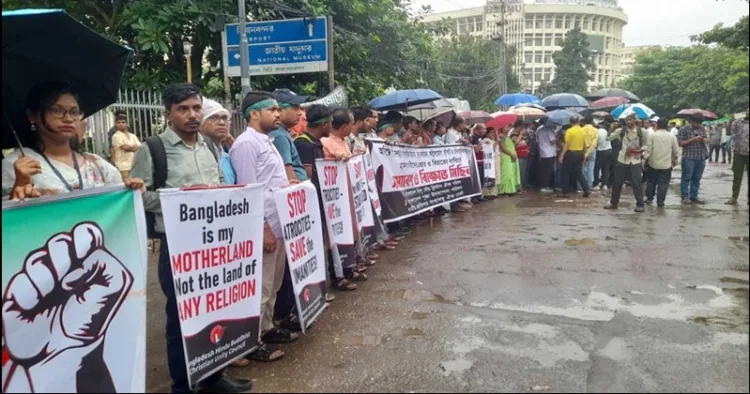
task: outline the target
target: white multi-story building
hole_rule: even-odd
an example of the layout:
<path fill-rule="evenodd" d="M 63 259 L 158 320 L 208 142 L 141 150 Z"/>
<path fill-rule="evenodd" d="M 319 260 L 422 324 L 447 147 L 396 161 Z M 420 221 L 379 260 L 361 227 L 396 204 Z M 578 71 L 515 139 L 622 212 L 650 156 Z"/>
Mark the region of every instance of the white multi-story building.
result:
<path fill-rule="evenodd" d="M 516 59 L 507 59 L 514 62 L 522 85 L 527 92 L 535 92 L 542 83 L 549 85 L 554 78 L 555 68 L 552 55 L 560 50 L 565 34 L 576 26 L 589 36 L 590 48 L 594 54 L 593 59 L 596 69 L 591 75 L 590 88 L 603 87 L 610 87 L 620 78 L 622 39 L 623 28 L 628 22 L 627 16 L 619 6 L 617 0 L 487 0 L 485 7 L 469 8 L 448 12 L 430 14 L 424 18 L 424 22 L 431 23 L 447 20 L 450 24 L 452 34 L 466 34 L 491 39 L 504 36 L 508 44 L 516 47 L 517 51 Z"/>

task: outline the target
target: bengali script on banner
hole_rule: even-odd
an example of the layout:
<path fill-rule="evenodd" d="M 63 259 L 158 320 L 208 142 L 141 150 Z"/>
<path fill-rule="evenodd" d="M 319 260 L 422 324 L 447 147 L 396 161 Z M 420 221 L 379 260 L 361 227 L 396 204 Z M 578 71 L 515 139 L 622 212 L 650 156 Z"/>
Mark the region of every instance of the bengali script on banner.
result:
<path fill-rule="evenodd" d="M 4 203 L 2 215 L 2 319 L 3 341 L 2 392 L 145 392 L 146 300 L 147 245 L 144 211 L 140 192 L 109 187 L 29 200 L 23 203 Z"/>
<path fill-rule="evenodd" d="M 245 186 L 189 190 L 171 189 L 162 191 L 160 195 L 178 309 L 183 338 L 187 368 L 191 384 L 195 384 L 251 351 L 258 344 L 260 325 L 260 305 L 262 292 L 263 192 L 262 185 Z"/>
<path fill-rule="evenodd" d="M 389 223 L 407 218 L 445 204 L 472 197 L 481 194 L 482 179 L 480 180 L 474 151 L 471 147 L 456 145 L 418 147 L 412 146 L 387 144 L 381 141 L 369 140 L 372 144 L 372 160 L 380 193 L 383 222 Z"/>

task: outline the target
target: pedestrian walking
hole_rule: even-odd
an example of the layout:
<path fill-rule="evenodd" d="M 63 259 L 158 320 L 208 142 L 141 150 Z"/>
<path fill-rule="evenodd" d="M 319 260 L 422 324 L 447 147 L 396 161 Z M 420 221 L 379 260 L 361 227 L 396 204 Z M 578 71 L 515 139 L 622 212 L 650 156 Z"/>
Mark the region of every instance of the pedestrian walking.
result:
<path fill-rule="evenodd" d="M 612 170 L 612 142 L 608 139 L 609 135 L 606 124 L 601 124 L 598 130 L 598 135 L 596 151 L 596 156 L 594 174 L 594 183 L 599 185 L 600 190 L 607 190 Z"/>
<path fill-rule="evenodd" d="M 712 163 L 714 162 L 719 163 L 719 155 L 721 151 L 721 147 L 722 133 L 720 125 L 711 125 L 709 133 L 709 162 Z"/>
<path fill-rule="evenodd" d="M 745 118 L 734 122 L 732 129 L 732 133 L 734 140 L 734 162 L 732 167 L 733 171 L 733 177 L 732 198 L 726 203 L 730 205 L 737 205 L 743 177 L 748 171 L 750 167 L 750 109 L 747 109 Z M 750 206 L 750 179 L 749 177 L 748 203 Z"/>
<path fill-rule="evenodd" d="M 679 149 L 677 138 L 667 129 L 668 124 L 666 119 L 658 119 L 654 134 L 648 142 L 648 147 L 649 157 L 647 163 L 649 177 L 647 181 L 646 196 L 647 203 L 652 204 L 656 194 L 657 203 L 658 207 L 664 207 L 668 188 L 671 181 L 673 168 L 676 164 L 679 157 Z"/>
<path fill-rule="evenodd" d="M 627 180 L 631 184 L 636 201 L 636 206 L 635 211 L 640 213 L 645 211 L 642 180 L 643 172 L 643 158 L 648 156 L 648 148 L 646 140 L 645 132 L 641 127 L 637 126 L 635 115 L 626 118 L 626 127 L 620 130 L 619 134 L 610 137 L 610 139 L 619 139 L 622 143 L 622 148 L 619 153 L 618 162 L 615 168 L 614 182 L 610 204 L 604 207 L 605 209 L 614 210 L 619 208 L 619 204 L 623 186 Z"/>
<path fill-rule="evenodd" d="M 547 121 L 543 126 L 538 129 L 537 134 L 540 160 L 537 179 L 542 193 L 552 193 L 555 179 L 554 171 L 557 154 L 557 131 L 555 125 Z"/>
<path fill-rule="evenodd" d="M 585 178 L 583 171 L 583 166 L 587 148 L 586 143 L 586 133 L 580 125 L 581 120 L 579 116 L 575 115 L 570 118 L 571 127 L 566 131 L 564 139 L 565 143 L 558 160 L 563 166 L 563 193 L 561 197 L 568 198 L 572 190 L 577 183 L 583 186 L 584 194 L 586 198 L 590 196 L 590 188 Z"/>
<path fill-rule="evenodd" d="M 733 149 L 732 145 L 733 141 L 733 135 L 732 128 L 733 124 L 730 120 L 730 122 L 722 127 L 722 139 L 721 143 L 722 147 L 722 164 L 726 164 L 728 158 L 728 163 L 732 164 L 733 153 Z"/>
<path fill-rule="evenodd" d="M 681 192 L 683 204 L 705 204 L 705 202 L 699 198 L 699 190 L 702 177 L 705 170 L 708 153 L 706 145 L 708 142 L 708 137 L 705 130 L 702 125 L 704 118 L 700 115 L 693 115 L 690 120 L 689 124 L 681 128 L 679 132 L 678 139 L 679 145 L 683 148 L 682 159 L 682 169 Z"/>

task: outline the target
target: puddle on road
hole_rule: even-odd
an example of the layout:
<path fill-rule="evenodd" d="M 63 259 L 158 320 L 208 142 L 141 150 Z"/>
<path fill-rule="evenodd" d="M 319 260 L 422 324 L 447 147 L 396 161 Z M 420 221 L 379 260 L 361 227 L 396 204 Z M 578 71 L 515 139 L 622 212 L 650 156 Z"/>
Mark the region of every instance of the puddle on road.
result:
<path fill-rule="evenodd" d="M 576 247 L 580 246 L 585 247 L 591 247 L 596 246 L 596 241 L 592 239 L 586 238 L 582 239 L 572 239 L 565 241 L 566 246 Z"/>
<path fill-rule="evenodd" d="M 377 346 L 384 342 L 383 338 L 379 336 L 373 336 L 355 336 L 339 338 L 334 341 L 337 344 L 348 346 Z"/>
<path fill-rule="evenodd" d="M 747 288 L 722 288 L 722 292 L 728 296 L 734 302 L 731 306 L 717 309 L 710 314 L 697 316 L 691 319 L 693 323 L 730 329 L 734 329 L 743 328 L 747 331 L 750 324 L 750 315 L 748 309 L 750 305 L 748 301 L 749 297 Z M 722 278 L 722 282 L 725 279 L 735 279 L 733 278 Z"/>
<path fill-rule="evenodd" d="M 388 298 L 400 300 L 423 301 L 443 304 L 456 305 L 456 303 L 446 299 L 440 295 L 434 294 L 426 290 L 416 289 L 407 289 L 405 290 L 381 291 L 372 292 L 375 294 Z"/>
<path fill-rule="evenodd" d="M 724 277 L 719 280 L 723 283 L 732 283 L 737 284 L 746 285 L 750 284 L 750 281 L 746 279 L 735 278 L 731 277 Z"/>
<path fill-rule="evenodd" d="M 706 238 L 719 239 L 726 239 L 731 241 L 740 242 L 750 243 L 750 236 L 728 236 L 724 237 L 707 234 L 702 236 Z"/>
<path fill-rule="evenodd" d="M 425 332 L 420 329 L 416 328 L 407 328 L 402 330 L 402 336 L 406 338 L 417 338 L 424 337 L 426 336 Z"/>
<path fill-rule="evenodd" d="M 460 374 L 470 369 L 473 365 L 473 361 L 465 359 L 458 359 L 444 362 L 440 364 L 440 368 L 443 372 L 444 376 L 449 376 L 453 373 Z"/>
<path fill-rule="evenodd" d="M 416 312 L 416 311 L 412 313 L 411 318 L 413 320 L 424 320 L 426 319 L 430 316 L 431 312 Z"/>

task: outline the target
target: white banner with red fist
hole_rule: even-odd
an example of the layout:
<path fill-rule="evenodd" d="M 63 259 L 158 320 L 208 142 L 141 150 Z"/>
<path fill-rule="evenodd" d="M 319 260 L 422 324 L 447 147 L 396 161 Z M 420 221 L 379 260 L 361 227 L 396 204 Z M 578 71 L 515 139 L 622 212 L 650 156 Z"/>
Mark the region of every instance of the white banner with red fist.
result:
<path fill-rule="evenodd" d="M 303 331 L 319 316 L 326 307 L 326 264 L 323 239 L 322 224 L 319 208 L 316 188 L 309 180 L 302 183 L 275 191 L 274 196 L 281 224 L 289 269 L 293 285 L 298 313 Z"/>
<path fill-rule="evenodd" d="M 251 351 L 258 344 L 261 312 L 262 276 L 264 205 L 262 184 L 192 190 L 170 189 L 161 191 L 160 196 L 183 339 L 189 378 L 193 385 Z"/>

